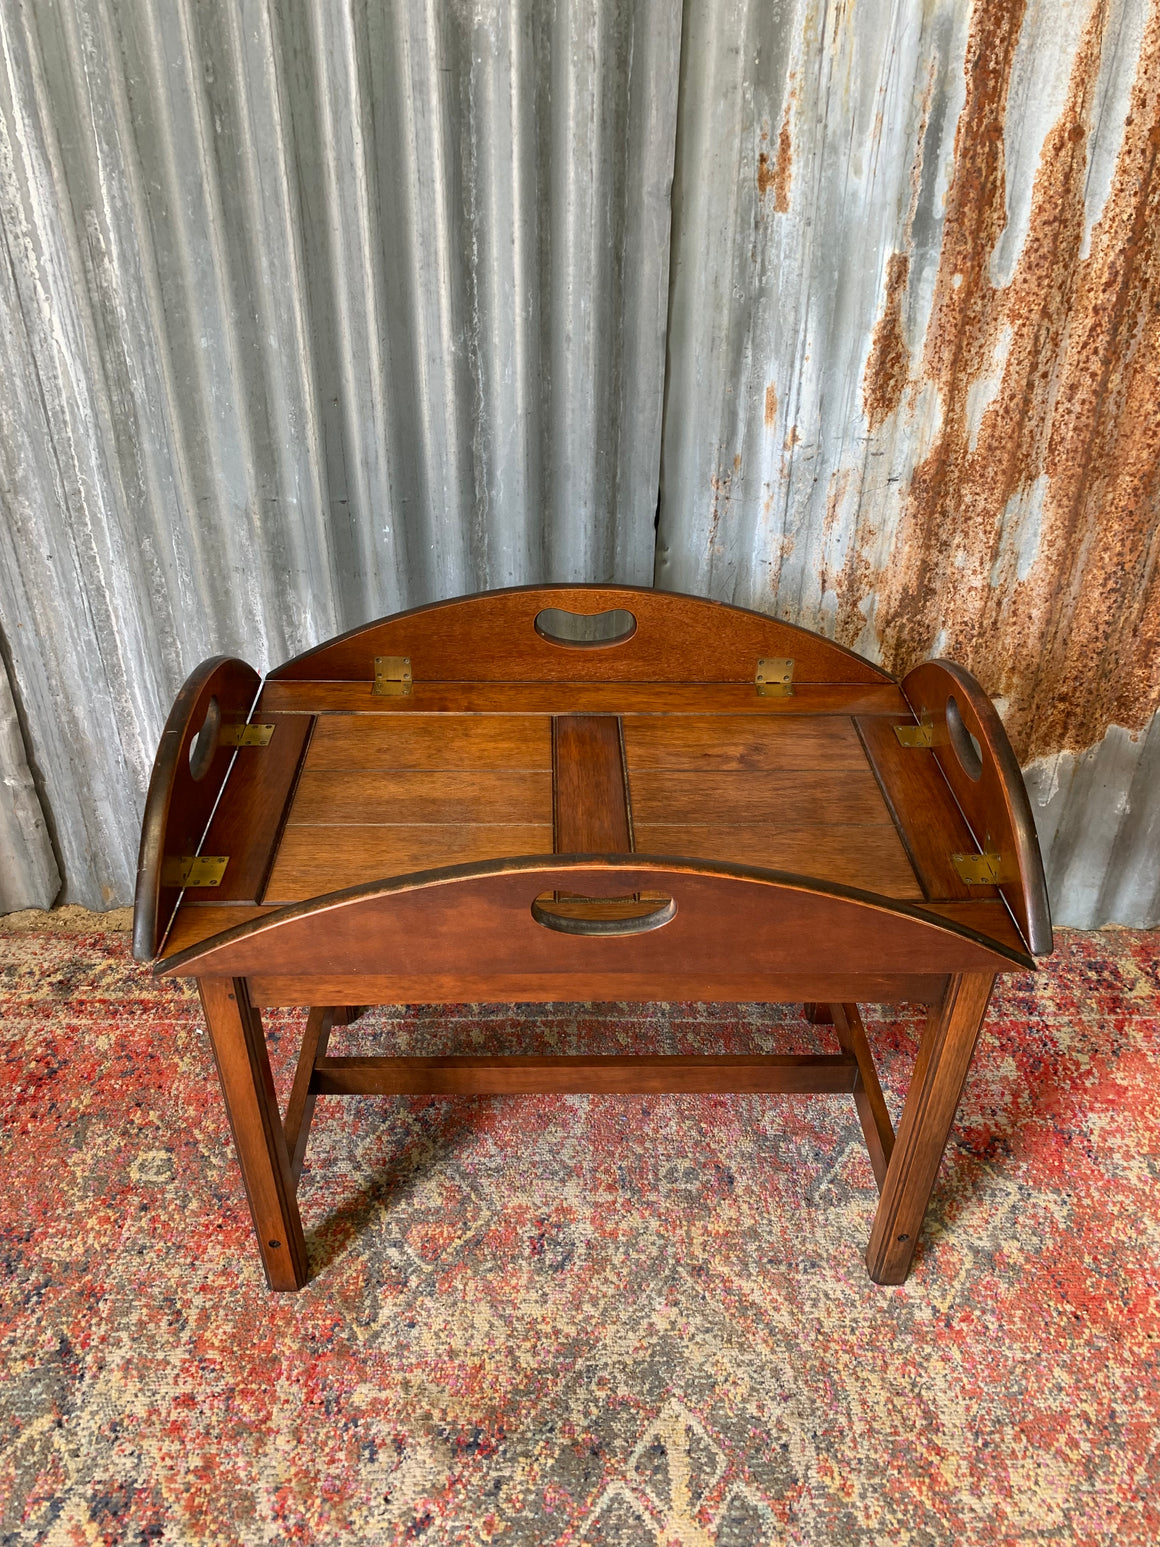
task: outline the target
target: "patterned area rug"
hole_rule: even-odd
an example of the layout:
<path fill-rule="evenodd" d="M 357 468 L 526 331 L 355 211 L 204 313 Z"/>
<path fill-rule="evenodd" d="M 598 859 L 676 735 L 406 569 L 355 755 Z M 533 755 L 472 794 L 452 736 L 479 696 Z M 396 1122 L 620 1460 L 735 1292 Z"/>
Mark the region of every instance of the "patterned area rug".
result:
<path fill-rule="evenodd" d="M 0 1540 L 5 1544 L 578 1543 L 639 1547 L 754 1547 L 759 1544 L 1155 1543 L 1160 1537 L 1157 1176 L 1160 1145 L 1160 936 L 1120 932 L 1065 936 L 1047 973 L 1008 980 L 994 1004 L 937 1190 L 937 1209 L 907 1286 L 876 1289 L 861 1265 L 876 1193 L 849 1098 L 320 1099 L 301 1193 L 315 1279 L 297 1298 L 264 1289 L 197 999 L 131 964 L 123 934 L 0 936 L 3 1085 Z M 334 1039 L 334 1050 L 806 1050 L 827 1043 L 788 1010 L 746 1006 L 604 1006 L 377 1011 Z M 896 1118 L 919 1031 L 916 1017 L 868 1013 L 869 1030 Z M 288 1012 L 270 1020 L 283 1092 L 300 1020 Z"/>

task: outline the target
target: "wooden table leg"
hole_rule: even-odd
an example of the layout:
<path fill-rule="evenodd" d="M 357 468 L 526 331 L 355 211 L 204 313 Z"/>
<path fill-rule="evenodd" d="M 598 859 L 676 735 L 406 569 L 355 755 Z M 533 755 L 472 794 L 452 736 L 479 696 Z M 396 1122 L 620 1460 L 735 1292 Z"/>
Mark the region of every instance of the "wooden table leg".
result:
<path fill-rule="evenodd" d="M 295 1291 L 307 1282 L 306 1251 L 292 1173 L 259 1012 L 251 1005 L 245 979 L 201 978 L 198 983 L 262 1259 L 270 1289 Z"/>
<path fill-rule="evenodd" d="M 283 1127 L 292 1175 L 296 1184 L 300 1177 L 317 1096 L 310 1089 L 316 1060 L 326 1055 L 333 1025 L 347 1023 L 348 1010 L 344 1007 L 317 1006 L 310 1008 Z"/>
<path fill-rule="evenodd" d="M 995 978 L 986 972 L 951 975 L 943 1000 L 931 1008 L 874 1221 L 866 1261 L 873 1281 L 892 1285 L 905 1281 Z"/>
<path fill-rule="evenodd" d="M 855 1004 L 837 1004 L 829 1007 L 837 1037 L 843 1050 L 857 1059 L 859 1073 L 853 1094 L 875 1178 L 880 1191 L 884 1186 L 895 1142 L 894 1132 L 860 1014 Z"/>

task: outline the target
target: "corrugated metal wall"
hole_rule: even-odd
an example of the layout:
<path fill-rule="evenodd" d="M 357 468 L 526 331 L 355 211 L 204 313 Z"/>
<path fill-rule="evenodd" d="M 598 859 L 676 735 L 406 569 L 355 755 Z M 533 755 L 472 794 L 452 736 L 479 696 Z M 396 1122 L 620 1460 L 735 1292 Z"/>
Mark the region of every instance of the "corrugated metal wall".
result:
<path fill-rule="evenodd" d="M 936 647 L 965 660 L 1001 698 L 1039 801 L 1057 916 L 1073 923 L 1156 921 L 1160 734 L 1132 742 L 1157 708 L 1155 293 L 1158 13 L 1151 0 L 983 0 L 708 1 L 540 4 L 478 0 L 0 0 L 0 225 L 2 229 L 0 631 L 24 740 L 0 698 L 0 908 L 51 901 L 59 859 L 69 898 L 102 907 L 130 898 L 139 813 L 159 727 L 180 679 L 202 656 L 228 649 L 263 667 L 363 619 L 439 595 L 539 578 L 650 581 L 659 583 L 781 612 L 901 668 Z M 36 829 L 34 777 L 51 826 Z"/>
<path fill-rule="evenodd" d="M 159 731 L 176 688 L 201 657 L 226 650 L 264 668 L 361 620 L 442 596 L 540 578 L 651 581 L 660 448 L 669 225 L 680 15 L 667 0 L 619 6 L 588 0 L 568 4 L 274 0 L 5 0 L 0 7 L 0 211 L 6 243 L 2 399 L 5 521 L 0 544 L 0 619 L 70 898 L 100 908 L 131 898 L 140 810 Z M 37 875 L 4 877 L 6 905 L 51 899 L 47 854 Z"/>
<path fill-rule="evenodd" d="M 1058 922 L 1160 922 L 1160 381 L 1160 7 L 1152 0 L 977 0 L 977 4 L 812 0 L 688 0 L 684 29 L 674 207 L 669 353 L 657 583 L 769 610 L 832 635 L 900 673 L 935 652 L 963 661 L 996 698 L 1032 786 Z"/>

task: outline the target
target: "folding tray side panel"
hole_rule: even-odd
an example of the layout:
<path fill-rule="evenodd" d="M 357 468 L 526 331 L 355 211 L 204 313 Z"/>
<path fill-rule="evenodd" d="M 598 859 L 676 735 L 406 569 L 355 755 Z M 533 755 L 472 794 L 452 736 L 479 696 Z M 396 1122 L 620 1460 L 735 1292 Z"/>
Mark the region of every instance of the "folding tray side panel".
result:
<path fill-rule="evenodd" d="M 369 623 L 288 662 L 270 674 L 270 681 L 358 681 L 373 678 L 376 660 L 406 660 L 414 681 L 491 681 L 754 682 L 759 659 L 791 660 L 794 683 L 890 684 L 895 679 L 869 661 L 813 632 L 748 610 L 680 594 L 617 586 L 551 586 L 513 588 L 442 602 Z M 564 638 L 550 630 L 565 625 L 571 620 L 609 619 L 610 638 Z"/>
<path fill-rule="evenodd" d="M 415 999 L 461 1001 L 481 997 L 591 999 L 715 998 L 824 999 L 835 986 L 859 987 L 845 997 L 865 999 L 907 980 L 924 980 L 922 998 L 949 972 L 998 972 L 1033 965 L 1025 953 L 913 905 L 771 872 L 625 856 L 602 863 L 586 856 L 459 867 L 341 892 L 264 916 L 157 963 L 163 974 L 244 977 L 301 984 L 304 997 L 283 1002 L 323 1002 L 326 984 L 365 987 L 348 1002 Z M 552 919 L 560 898 L 588 900 L 589 926 L 570 930 Z M 609 928 L 600 916 L 636 908 L 637 917 Z"/>

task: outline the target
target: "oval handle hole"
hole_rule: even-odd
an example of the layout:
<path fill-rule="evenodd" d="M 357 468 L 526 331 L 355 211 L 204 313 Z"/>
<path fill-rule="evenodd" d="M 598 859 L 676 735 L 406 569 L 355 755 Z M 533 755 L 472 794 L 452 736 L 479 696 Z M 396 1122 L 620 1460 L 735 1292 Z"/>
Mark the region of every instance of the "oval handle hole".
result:
<path fill-rule="evenodd" d="M 539 611 L 534 620 L 535 631 L 549 643 L 574 648 L 588 648 L 614 646 L 625 642 L 633 636 L 637 627 L 636 616 L 624 609 L 613 609 L 594 614 L 582 614 L 556 608 L 550 608 Z"/>
<path fill-rule="evenodd" d="M 671 921 L 676 912 L 675 899 L 662 893 L 641 893 L 630 896 L 591 898 L 578 895 L 547 892 L 536 897 L 531 906 L 532 918 L 545 927 L 566 934 L 607 937 L 632 935 L 657 929 Z"/>
<path fill-rule="evenodd" d="M 216 697 L 211 697 L 203 723 L 191 742 L 189 750 L 189 769 L 193 780 L 200 781 L 208 772 L 217 749 L 221 725 L 221 709 Z"/>
<path fill-rule="evenodd" d="M 982 775 L 982 750 L 978 740 L 964 723 L 958 704 L 953 695 L 947 698 L 945 713 L 949 741 L 957 759 L 964 772 L 972 781 L 977 782 Z"/>

